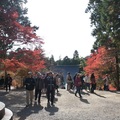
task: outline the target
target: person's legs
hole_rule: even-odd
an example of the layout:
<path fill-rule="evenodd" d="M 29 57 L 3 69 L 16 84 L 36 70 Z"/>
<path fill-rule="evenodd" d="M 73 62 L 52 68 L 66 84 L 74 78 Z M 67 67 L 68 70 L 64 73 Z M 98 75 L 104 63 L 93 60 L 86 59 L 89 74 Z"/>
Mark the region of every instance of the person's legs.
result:
<path fill-rule="evenodd" d="M 78 90 L 79 90 L 77 86 L 76 85 L 76 89 L 75 96 L 77 96 Z"/>
<path fill-rule="evenodd" d="M 54 90 L 52 90 L 51 93 L 51 105 L 53 105 L 54 99 Z"/>
<path fill-rule="evenodd" d="M 29 92 L 30 91 L 26 90 L 26 103 L 27 105 L 26 106 L 30 105 L 29 104 Z"/>
<path fill-rule="evenodd" d="M 88 83 L 88 89 L 90 92 L 90 83 Z"/>
<path fill-rule="evenodd" d="M 91 93 L 95 93 L 94 92 L 96 86 L 97 85 L 93 84 L 92 85 Z"/>
<path fill-rule="evenodd" d="M 11 89 L 11 85 L 9 83 L 8 87 L 9 85 L 9 92 Z"/>
<path fill-rule="evenodd" d="M 78 91 L 80 99 L 82 97 L 81 94 L 81 87 L 78 87 Z"/>
<path fill-rule="evenodd" d="M 56 85 L 57 94 L 59 92 L 58 89 L 58 85 Z"/>
<path fill-rule="evenodd" d="M 41 93 L 41 88 L 38 93 L 39 93 L 38 102 L 39 103 L 40 103 Z"/>
<path fill-rule="evenodd" d="M 30 103 L 32 106 L 33 98 L 33 90 L 32 90 L 29 92 L 30 96 Z"/>
<path fill-rule="evenodd" d="M 69 92 L 69 83 L 67 83 L 67 89 Z"/>
<path fill-rule="evenodd" d="M 7 93 L 8 87 L 7 83 L 5 86 L 6 91 Z"/>
<path fill-rule="evenodd" d="M 48 104 L 50 100 L 50 90 L 47 90 L 47 94 Z"/>
<path fill-rule="evenodd" d="M 37 100 L 38 93 L 38 89 L 35 89 L 35 100 Z"/>
<path fill-rule="evenodd" d="M 106 85 L 104 83 L 104 90 L 106 90 Z"/>
<path fill-rule="evenodd" d="M 94 92 L 93 87 L 93 83 L 91 86 L 91 93 L 93 93 Z"/>

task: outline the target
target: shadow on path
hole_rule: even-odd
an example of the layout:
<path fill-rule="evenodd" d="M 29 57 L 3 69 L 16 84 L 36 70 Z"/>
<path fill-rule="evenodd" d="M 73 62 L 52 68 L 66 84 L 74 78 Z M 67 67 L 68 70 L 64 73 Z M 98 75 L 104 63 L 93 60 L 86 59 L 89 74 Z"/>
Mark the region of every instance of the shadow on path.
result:
<path fill-rule="evenodd" d="M 40 112 L 43 108 L 43 106 L 35 104 L 34 105 L 34 106 L 25 107 L 17 113 L 17 116 L 20 118 L 17 120 L 24 120 L 33 113 L 39 113 L 39 110 Z"/>
<path fill-rule="evenodd" d="M 86 104 L 90 104 L 87 99 L 80 98 L 80 101 L 86 103 Z"/>
<path fill-rule="evenodd" d="M 61 96 L 62 94 L 58 92 L 57 94 L 56 92 L 56 96 Z"/>
<path fill-rule="evenodd" d="M 94 92 L 93 94 L 94 94 L 100 97 L 105 98 L 107 97 L 101 95 Z"/>
<path fill-rule="evenodd" d="M 56 105 L 51 106 L 48 104 L 46 108 L 45 106 L 45 110 L 50 113 L 48 114 L 51 115 L 55 115 L 55 112 L 58 112 L 59 109 L 56 107 L 54 106 Z"/>

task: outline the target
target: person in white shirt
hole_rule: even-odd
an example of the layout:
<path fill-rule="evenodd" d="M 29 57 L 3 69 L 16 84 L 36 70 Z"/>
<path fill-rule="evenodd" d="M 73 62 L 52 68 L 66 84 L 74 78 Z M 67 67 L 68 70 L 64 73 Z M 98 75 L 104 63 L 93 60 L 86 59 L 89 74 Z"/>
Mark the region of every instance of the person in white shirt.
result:
<path fill-rule="evenodd" d="M 90 77 L 87 73 L 84 78 L 85 86 L 86 90 L 89 90 L 90 92 Z"/>

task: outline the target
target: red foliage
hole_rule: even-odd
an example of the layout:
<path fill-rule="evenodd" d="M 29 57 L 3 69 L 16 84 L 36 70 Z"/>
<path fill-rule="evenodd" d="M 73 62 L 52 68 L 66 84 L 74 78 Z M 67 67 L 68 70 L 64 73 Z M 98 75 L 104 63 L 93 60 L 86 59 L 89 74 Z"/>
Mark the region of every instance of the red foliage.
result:
<path fill-rule="evenodd" d="M 1 70 L 13 71 L 14 72 L 19 68 L 25 68 L 26 66 L 22 63 L 21 63 L 17 60 L 13 58 L 14 59 L 8 59 L 2 60 L 2 65 L 4 66 L 1 66 Z"/>
<path fill-rule="evenodd" d="M 18 61 L 26 66 L 29 70 L 34 71 L 38 71 L 44 68 L 45 68 L 45 62 L 42 55 L 42 50 L 40 49 L 36 49 L 32 51 L 33 50 L 28 50 L 24 48 L 25 49 L 20 49 L 14 53 L 12 51 L 11 55 L 14 55 L 11 57 L 15 56 L 13 57 L 18 60 Z"/>
<path fill-rule="evenodd" d="M 109 90 L 114 91 L 116 91 L 118 89 L 114 87 L 110 84 L 109 86 Z"/>
<path fill-rule="evenodd" d="M 89 58 L 88 56 L 87 62 L 86 60 L 87 65 L 88 66 L 84 67 L 85 72 L 89 74 L 93 73 L 94 72 L 97 78 L 101 76 L 102 76 L 103 71 L 108 71 L 110 67 L 111 67 L 113 62 L 114 62 L 114 58 L 110 57 L 109 55 L 109 51 L 107 50 L 106 49 L 103 45 L 102 47 L 98 48 L 98 50 L 92 54 L 91 54 Z"/>

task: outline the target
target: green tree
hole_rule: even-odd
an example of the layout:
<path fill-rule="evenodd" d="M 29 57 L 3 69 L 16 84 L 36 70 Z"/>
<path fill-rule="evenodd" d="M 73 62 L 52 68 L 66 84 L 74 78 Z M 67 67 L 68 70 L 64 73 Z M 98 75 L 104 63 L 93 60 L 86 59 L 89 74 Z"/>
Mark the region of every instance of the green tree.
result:
<path fill-rule="evenodd" d="M 119 62 L 120 40 L 120 16 L 119 18 L 120 12 L 120 1 L 118 0 L 90 0 L 88 6 L 86 10 L 86 12 L 90 12 L 91 14 L 91 18 L 90 16 L 91 21 L 91 25 L 95 27 L 94 28 L 92 34 L 95 38 L 96 36 L 96 40 L 93 46 L 94 49 L 96 49 L 101 46 L 104 45 L 108 48 L 111 49 L 113 49 L 113 55 L 116 60 L 116 64 L 115 62 L 116 68 L 116 75 L 115 75 L 117 83 L 117 87 L 118 89 L 120 88 L 119 83 Z"/>
<path fill-rule="evenodd" d="M 75 50 L 73 54 L 73 59 L 75 59 L 79 58 L 79 54 L 77 50 Z"/>

